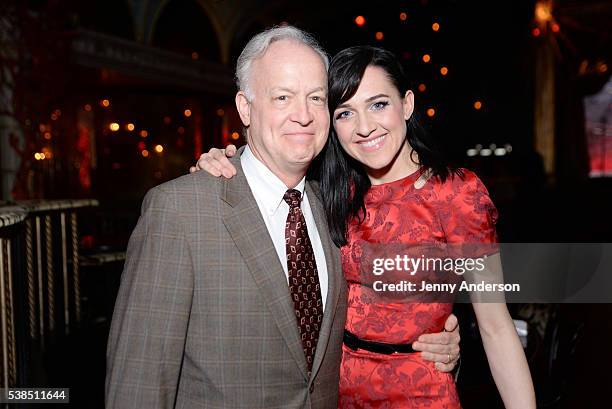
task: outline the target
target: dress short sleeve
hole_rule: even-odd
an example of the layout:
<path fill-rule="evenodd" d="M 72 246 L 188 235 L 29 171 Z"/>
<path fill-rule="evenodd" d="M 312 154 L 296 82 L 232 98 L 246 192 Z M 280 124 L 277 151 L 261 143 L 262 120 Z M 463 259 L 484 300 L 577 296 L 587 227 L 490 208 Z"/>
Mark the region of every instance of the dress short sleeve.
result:
<path fill-rule="evenodd" d="M 462 175 L 454 175 L 442 184 L 439 194 L 439 214 L 447 243 L 458 244 L 491 244 L 496 250 L 497 237 L 495 225 L 498 218 L 498 213 L 496 208 L 489 196 L 487 189 L 475 173 L 466 169 L 461 169 Z"/>

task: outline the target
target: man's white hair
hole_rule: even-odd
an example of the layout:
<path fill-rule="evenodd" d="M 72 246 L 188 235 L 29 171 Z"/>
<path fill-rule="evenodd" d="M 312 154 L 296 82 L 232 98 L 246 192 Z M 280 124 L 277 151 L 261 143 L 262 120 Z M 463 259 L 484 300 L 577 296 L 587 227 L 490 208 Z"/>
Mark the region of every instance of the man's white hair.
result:
<path fill-rule="evenodd" d="M 238 58 L 236 66 L 236 82 L 237 88 L 245 93 L 247 99 L 252 100 L 253 96 L 249 84 L 249 77 L 252 63 L 255 59 L 260 58 L 264 55 L 270 45 L 276 41 L 288 39 L 294 40 L 307 46 L 314 50 L 322 58 L 327 72 L 329 65 L 329 58 L 327 54 L 312 35 L 302 30 L 292 26 L 277 26 L 262 32 L 254 36 L 246 45 Z"/>

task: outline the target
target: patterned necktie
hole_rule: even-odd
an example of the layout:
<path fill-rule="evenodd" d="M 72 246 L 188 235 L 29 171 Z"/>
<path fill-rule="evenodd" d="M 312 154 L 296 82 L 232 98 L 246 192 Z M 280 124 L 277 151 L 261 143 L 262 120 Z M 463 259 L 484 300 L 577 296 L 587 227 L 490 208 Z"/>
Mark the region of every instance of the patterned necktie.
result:
<path fill-rule="evenodd" d="M 283 198 L 289 204 L 289 212 L 286 223 L 285 230 L 286 252 L 289 277 L 289 287 L 291 296 L 294 303 L 294 307 L 309 372 L 311 371 L 323 315 L 322 299 L 318 274 L 314 252 L 309 237 L 304 217 L 300 208 L 301 193 L 294 189 L 288 189 Z"/>

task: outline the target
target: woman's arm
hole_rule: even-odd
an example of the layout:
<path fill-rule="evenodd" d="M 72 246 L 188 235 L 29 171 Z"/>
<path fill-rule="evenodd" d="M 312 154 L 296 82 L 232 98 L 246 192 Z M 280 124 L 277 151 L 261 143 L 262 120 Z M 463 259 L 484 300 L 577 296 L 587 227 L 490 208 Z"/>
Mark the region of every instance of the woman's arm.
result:
<path fill-rule="evenodd" d="M 418 339 L 418 341 L 413 343 L 413 348 L 417 351 L 421 351 L 422 357 L 426 360 L 434 362 L 437 369 L 442 372 L 449 372 L 453 371 L 460 357 L 460 349 L 459 345 L 460 339 L 458 322 L 456 317 L 452 314 L 447 318 L 443 331 L 439 333 L 421 335 Z M 228 158 L 234 156 L 237 151 L 235 145 L 230 144 L 224 149 L 211 148 L 208 152 L 201 155 L 195 166 L 190 167 L 190 173 L 203 170 L 214 176 L 218 177 L 222 176 L 228 179 L 232 177 L 236 174 L 236 168 L 229 162 Z"/>
<path fill-rule="evenodd" d="M 534 389 L 527 361 L 513 322 L 510 316 L 505 302 L 478 302 L 490 297 L 483 297 L 479 294 L 472 294 L 473 304 L 482 340 L 492 374 L 495 382 L 506 408 L 511 409 L 535 409 L 536 405 Z M 486 266 L 489 273 L 493 272 L 491 276 L 486 277 L 486 281 L 493 282 L 501 282 L 499 278 L 501 273 L 501 262 L 498 254 L 487 257 Z M 499 277 L 492 281 L 491 277 Z"/>
<path fill-rule="evenodd" d="M 236 168 L 232 165 L 228 159 L 236 154 L 237 150 L 235 145 L 231 144 L 224 149 L 211 148 L 208 152 L 201 155 L 195 166 L 190 166 L 190 173 L 201 170 L 204 170 L 214 176 L 218 177 L 222 176 L 228 179 L 236 175 Z"/>

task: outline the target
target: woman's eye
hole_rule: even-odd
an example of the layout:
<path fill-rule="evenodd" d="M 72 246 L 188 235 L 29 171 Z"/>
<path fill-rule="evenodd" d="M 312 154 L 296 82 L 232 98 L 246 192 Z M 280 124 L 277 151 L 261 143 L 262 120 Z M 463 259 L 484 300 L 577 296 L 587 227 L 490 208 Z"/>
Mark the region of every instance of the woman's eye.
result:
<path fill-rule="evenodd" d="M 388 105 L 389 103 L 386 101 L 381 101 L 374 103 L 372 106 L 373 109 L 378 110 L 382 109 Z"/>
<path fill-rule="evenodd" d="M 340 119 L 344 119 L 350 116 L 350 111 L 343 111 L 339 113 L 338 113 L 335 118 L 336 120 Z"/>

